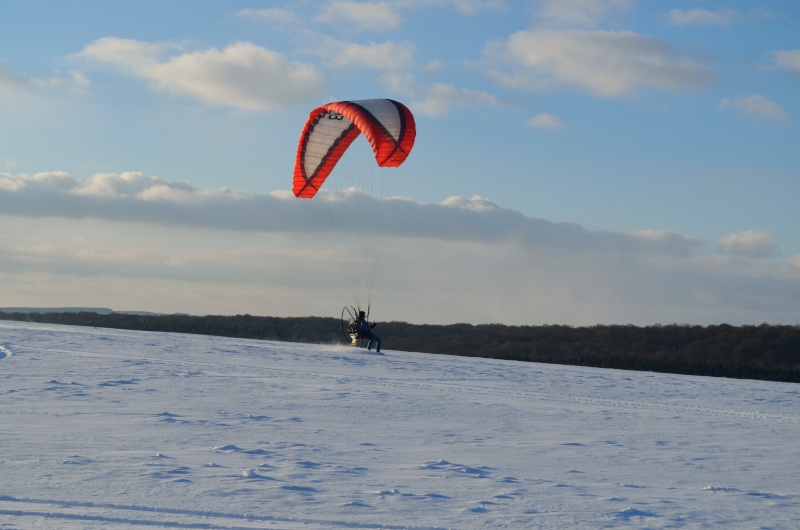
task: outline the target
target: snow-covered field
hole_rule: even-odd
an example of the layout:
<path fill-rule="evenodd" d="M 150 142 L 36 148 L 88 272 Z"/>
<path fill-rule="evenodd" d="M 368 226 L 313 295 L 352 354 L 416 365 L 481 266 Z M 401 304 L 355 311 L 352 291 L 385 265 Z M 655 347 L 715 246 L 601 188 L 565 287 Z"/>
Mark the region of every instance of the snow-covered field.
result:
<path fill-rule="evenodd" d="M 0 321 L 0 528 L 283 528 L 287 529 L 370 528 L 800 528 L 800 385 L 606 370 L 389 351 L 381 357 L 354 348 L 32 324 Z"/>

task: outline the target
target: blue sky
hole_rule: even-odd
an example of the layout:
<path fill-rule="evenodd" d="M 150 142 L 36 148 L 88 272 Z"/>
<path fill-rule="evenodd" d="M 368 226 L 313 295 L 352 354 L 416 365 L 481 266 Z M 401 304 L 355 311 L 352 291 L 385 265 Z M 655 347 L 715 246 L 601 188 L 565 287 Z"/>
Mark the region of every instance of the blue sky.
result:
<path fill-rule="evenodd" d="M 392 188 L 404 200 L 391 210 L 374 297 L 377 318 L 413 321 L 541 323 L 800 323 L 800 235 L 796 202 L 800 192 L 800 9 L 791 2 L 731 2 L 615 0 L 510 1 L 450 0 L 244 2 L 234 1 L 44 2 L 3 1 L 0 35 L 0 219 L 7 228 L 0 237 L 1 306 L 92 306 L 201 314 L 330 315 L 351 299 L 339 278 L 313 204 L 288 197 L 298 135 L 310 109 L 329 101 L 389 97 L 406 103 L 417 118 L 417 144 Z"/>

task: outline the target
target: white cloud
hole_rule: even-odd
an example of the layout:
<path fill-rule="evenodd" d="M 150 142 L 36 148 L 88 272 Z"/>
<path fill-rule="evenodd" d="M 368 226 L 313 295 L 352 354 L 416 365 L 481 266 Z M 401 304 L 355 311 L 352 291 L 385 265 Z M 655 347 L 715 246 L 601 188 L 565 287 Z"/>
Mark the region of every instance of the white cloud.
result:
<path fill-rule="evenodd" d="M 182 51 L 181 45 L 171 43 L 150 43 L 113 37 L 104 37 L 89 44 L 80 52 L 73 57 L 80 58 L 85 58 L 101 62 L 109 63 L 122 68 L 126 68 L 136 73 L 142 72 L 155 67 L 172 51 Z"/>
<path fill-rule="evenodd" d="M 398 94 L 405 97 L 412 111 L 416 114 L 432 117 L 440 117 L 448 114 L 453 107 L 466 107 L 474 105 L 480 105 L 499 106 L 500 104 L 496 97 L 484 91 L 477 91 L 466 88 L 460 88 L 450 84 L 437 83 L 424 87 L 419 87 L 410 73 L 390 73 L 381 77 L 380 81 L 388 92 Z"/>
<path fill-rule="evenodd" d="M 440 60 L 431 60 L 423 67 L 422 72 L 430 74 L 437 73 L 443 70 L 445 64 Z"/>
<path fill-rule="evenodd" d="M 736 97 L 723 99 L 718 106 L 718 110 L 724 110 L 730 108 L 750 117 L 762 120 L 774 122 L 787 122 L 789 118 L 782 107 L 765 96 L 756 94 L 755 95 Z"/>
<path fill-rule="evenodd" d="M 382 71 L 396 72 L 405 70 L 414 64 L 414 47 L 411 43 L 403 42 L 399 43 L 391 42 L 361 44 L 333 39 L 327 39 L 323 49 L 328 63 L 335 68 L 364 68 Z"/>
<path fill-rule="evenodd" d="M 489 71 L 502 85 L 520 89 L 541 90 L 564 85 L 575 87 L 603 97 L 627 96 L 642 87 L 653 87 L 674 90 L 696 89 L 710 82 L 714 74 L 703 65 L 677 51 L 665 42 L 628 31 L 590 31 L 576 30 L 554 31 L 537 27 L 515 33 L 505 40 L 492 43 L 486 47 L 485 53 L 496 65 Z M 504 63 L 510 66 L 511 72 L 501 70 Z"/>
<path fill-rule="evenodd" d="M 654 248 L 669 253 L 674 256 L 685 257 L 692 255 L 693 251 L 703 245 L 703 242 L 695 238 L 688 237 L 664 230 L 654 230 L 641 230 L 630 232 L 628 235 L 636 240 L 644 248 Z"/>
<path fill-rule="evenodd" d="M 462 14 L 469 15 L 473 15 L 480 12 L 490 10 L 500 10 L 506 8 L 506 0 L 394 0 L 394 3 L 405 8 L 409 8 L 416 9 L 421 8 L 452 7 Z"/>
<path fill-rule="evenodd" d="M 112 173 L 98 173 L 85 180 L 78 180 L 64 172 L 45 172 L 32 175 L 0 173 L 0 211 L 7 215 L 84 219 L 100 219 L 121 222 L 140 222 L 169 225 L 234 230 L 269 230 L 270 222 L 279 222 L 269 216 L 261 216 L 250 210 L 254 202 L 271 203 L 269 196 L 258 196 L 225 188 L 214 190 L 199 190 L 185 183 L 168 182 L 163 179 L 136 172 Z M 267 224 L 252 223 L 254 213 L 256 220 Z"/>
<path fill-rule="evenodd" d="M 499 206 L 487 198 L 477 195 L 469 198 L 458 196 L 452 196 L 445 199 L 439 203 L 442 206 L 476 212 L 488 212 L 500 210 Z"/>
<path fill-rule="evenodd" d="M 703 9 L 694 9 L 690 10 L 672 9 L 666 16 L 667 21 L 671 24 L 677 26 L 702 26 L 713 25 L 726 26 L 731 24 L 737 15 L 733 10 L 723 10 L 711 11 Z"/>
<path fill-rule="evenodd" d="M 382 75 L 379 80 L 382 85 L 388 92 L 400 95 L 408 99 L 414 98 L 417 90 L 415 78 L 411 73 L 391 72 Z"/>
<path fill-rule="evenodd" d="M 350 28 L 354 28 L 358 30 L 380 31 L 390 29 L 397 29 L 402 22 L 402 18 L 393 5 L 387 2 L 362 2 L 346 0 L 337 0 L 325 4 L 317 18 L 317 21 L 343 24 Z"/>
<path fill-rule="evenodd" d="M 53 91 L 61 91 L 69 93 L 83 93 L 91 84 L 89 80 L 83 73 L 76 71 L 70 71 L 65 75 L 57 73 L 49 77 L 40 77 L 16 73 L 3 69 L 0 65 L 0 89 L 4 88 L 28 90 Z"/>
<path fill-rule="evenodd" d="M 549 113 L 541 113 L 527 120 L 527 123 L 530 127 L 546 129 L 559 129 L 565 127 L 563 123 Z"/>
<path fill-rule="evenodd" d="M 7 88 L 18 88 L 26 86 L 28 84 L 25 78 L 19 75 L 3 69 L 4 68 L 0 68 L 0 88 L 4 87 Z"/>
<path fill-rule="evenodd" d="M 20 165 L 20 161 L 15 158 L 11 156 L 5 156 L 3 162 L 3 166 L 9 169 L 12 169 Z"/>
<path fill-rule="evenodd" d="M 777 249 L 774 236 L 770 231 L 763 231 L 748 230 L 741 232 L 728 234 L 720 238 L 717 247 L 720 252 L 740 256 L 765 258 L 777 254 Z"/>
<path fill-rule="evenodd" d="M 256 21 L 263 21 L 278 25 L 289 25 L 297 23 L 300 20 L 296 13 L 287 9 L 277 8 L 265 8 L 261 9 L 247 8 L 237 12 L 237 16 L 250 19 Z"/>
<path fill-rule="evenodd" d="M 450 84 L 434 83 L 422 94 L 417 94 L 410 104 L 415 113 L 431 117 L 437 117 L 445 115 L 454 107 L 466 107 L 478 104 L 494 106 L 499 105 L 498 99 L 484 91 L 477 91 L 465 88 L 459 88 Z"/>
<path fill-rule="evenodd" d="M 628 9 L 633 5 L 633 0 L 544 0 L 540 2 L 542 7 L 538 15 L 540 22 L 544 25 L 550 27 L 574 27 L 589 28 L 594 27 L 609 16 L 613 11 L 623 11 Z"/>
<path fill-rule="evenodd" d="M 446 0 L 446 3 L 450 3 L 454 5 L 457 10 L 463 14 L 472 15 L 485 10 L 499 10 L 504 8 L 506 4 L 506 0 Z"/>
<path fill-rule="evenodd" d="M 179 46 L 169 43 L 149 43 L 107 36 L 88 45 L 76 56 L 113 65 L 147 81 L 150 89 L 175 95 L 188 96 L 209 104 L 248 110 L 276 109 L 288 105 L 316 100 L 320 96 L 324 81 L 322 74 L 312 65 L 289 61 L 283 55 L 248 42 L 235 43 L 221 50 L 214 48 L 192 52 L 183 51 Z"/>
<path fill-rule="evenodd" d="M 776 66 L 795 72 L 800 72 L 800 49 L 798 50 L 787 50 L 777 51 L 773 53 L 773 59 Z"/>

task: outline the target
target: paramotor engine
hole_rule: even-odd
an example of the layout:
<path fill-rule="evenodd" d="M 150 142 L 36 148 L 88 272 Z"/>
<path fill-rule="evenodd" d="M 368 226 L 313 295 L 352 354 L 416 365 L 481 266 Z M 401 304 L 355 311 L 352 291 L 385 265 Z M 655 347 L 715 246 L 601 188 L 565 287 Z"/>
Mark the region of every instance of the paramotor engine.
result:
<path fill-rule="evenodd" d="M 361 339 L 360 326 L 358 322 L 358 316 L 359 310 L 352 306 L 348 305 L 343 308 L 341 316 L 341 326 L 344 342 L 356 346 L 360 345 Z"/>

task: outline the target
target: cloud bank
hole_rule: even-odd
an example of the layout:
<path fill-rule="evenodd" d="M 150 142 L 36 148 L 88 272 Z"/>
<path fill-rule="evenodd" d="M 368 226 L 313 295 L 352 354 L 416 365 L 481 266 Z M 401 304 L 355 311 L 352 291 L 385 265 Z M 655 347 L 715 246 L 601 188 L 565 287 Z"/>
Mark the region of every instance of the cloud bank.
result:
<path fill-rule="evenodd" d="M 6 230 L 0 234 L 0 282 L 11 305 L 96 305 L 137 307 L 153 311 L 230 314 L 325 315 L 349 300 L 333 242 L 330 206 L 360 211 L 377 205 L 372 198 L 348 189 L 338 194 L 321 193 L 313 200 L 296 199 L 289 191 L 257 194 L 229 189 L 202 189 L 137 172 L 97 174 L 80 180 L 62 171 L 31 175 L 0 173 L 0 210 Z M 434 322 L 504 322 L 510 324 L 561 323 L 584 325 L 599 323 L 758 323 L 763 322 L 800 323 L 796 308 L 800 293 L 800 261 L 793 255 L 783 264 L 773 261 L 778 246 L 771 232 L 751 230 L 723 235 L 713 251 L 703 241 L 662 230 L 645 229 L 626 233 L 589 230 L 575 223 L 552 222 L 500 206 L 485 197 L 450 197 L 440 202 L 425 204 L 402 198 L 390 199 L 378 282 L 383 319 Z"/>
<path fill-rule="evenodd" d="M 251 232 L 284 233 L 318 233 L 334 230 L 330 222 L 331 202 L 339 209 L 366 211 L 377 208 L 376 199 L 350 189 L 336 194 L 321 193 L 319 200 L 296 199 L 289 191 L 255 194 L 226 188 L 205 190 L 136 172 L 96 174 L 86 180 L 79 180 L 62 171 L 29 175 L 0 173 L 0 210 L 6 215 L 41 218 L 96 219 L 109 221 L 159 224 L 191 228 Z M 501 207 L 486 198 L 450 197 L 439 203 L 425 204 L 403 198 L 389 198 L 387 234 L 403 238 L 420 238 L 448 242 L 459 241 L 491 245 L 511 242 L 529 248 L 542 246 L 615 252 L 648 252 L 680 257 L 689 255 L 703 242 L 667 232 L 636 232 L 628 234 L 587 230 L 573 223 L 555 223 Z"/>

